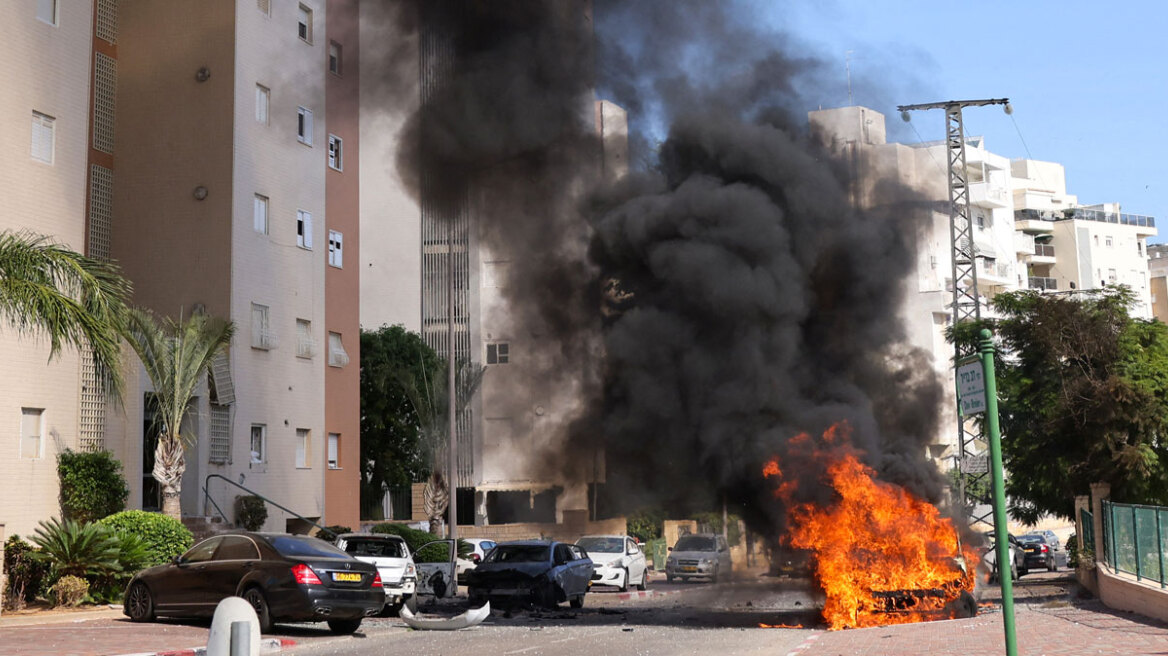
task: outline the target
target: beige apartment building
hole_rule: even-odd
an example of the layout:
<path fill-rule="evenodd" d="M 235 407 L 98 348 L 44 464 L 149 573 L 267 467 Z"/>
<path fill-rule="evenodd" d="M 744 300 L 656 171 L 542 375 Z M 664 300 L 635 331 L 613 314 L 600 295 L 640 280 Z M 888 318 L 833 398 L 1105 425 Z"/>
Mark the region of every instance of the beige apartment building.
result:
<path fill-rule="evenodd" d="M 984 137 L 966 137 L 967 178 L 981 315 L 994 316 L 989 301 L 1000 292 L 1031 288 L 1047 292 L 1092 289 L 1115 283 L 1128 285 L 1137 295 L 1133 316 L 1150 317 L 1152 304 L 1148 274 L 1148 238 L 1157 235 L 1154 218 L 1123 213 L 1117 203 L 1081 206 L 1076 196 L 1067 193 L 1064 167 L 1056 163 L 1022 159 L 1010 160 L 987 150 Z M 910 344 L 932 353 L 937 376 L 953 389 L 952 348 L 943 334 L 952 317 L 952 261 L 949 229 L 947 155 L 945 142 L 906 144 L 887 142 L 884 115 L 866 107 L 853 106 L 809 112 L 810 130 L 831 149 L 845 155 L 853 173 L 853 202 L 859 205 L 872 202 L 876 181 L 889 178 L 916 190 L 933 203 L 921 212 L 922 223 L 915 275 L 908 280 L 902 313 Z M 928 456 L 943 464 L 957 453 L 955 407 L 944 407 L 941 432 L 928 447 Z"/>
<path fill-rule="evenodd" d="M 113 257 L 134 284 L 134 303 L 173 318 L 203 312 L 232 319 L 238 329 L 229 353 L 214 366 L 214 384 L 201 391 L 188 421 L 198 440 L 187 453 L 182 502 L 184 516 L 225 515 L 231 521 L 235 496 L 254 491 L 315 522 L 356 526 L 359 520 L 358 262 L 343 255 L 359 248 L 359 42 L 356 0 L 220 0 L 196 3 L 33 0 L 6 4 L 0 10 L 12 52 L 3 70 L 11 93 L 3 96 L 3 181 L 20 210 L 4 217 L 4 228 L 30 228 L 99 257 Z M 84 393 L 79 359 L 72 353 L 46 368 L 44 358 L 5 331 L 0 347 L 29 362 L 20 384 L 0 394 L 31 435 L 0 437 L 13 451 L 0 467 L 20 466 L 0 476 L 0 521 L 18 533 L 57 513 L 54 454 L 61 448 L 107 447 L 122 460 L 131 491 L 129 508 L 158 508 L 158 487 L 151 477 L 153 426 L 147 403 L 149 383 L 132 354 L 130 385 L 121 410 L 108 407 Z M 267 530 L 302 530 L 303 522 L 270 505 Z M 37 457 L 20 457 L 21 445 L 36 449 Z M 35 63 L 52 61 L 48 76 Z"/>

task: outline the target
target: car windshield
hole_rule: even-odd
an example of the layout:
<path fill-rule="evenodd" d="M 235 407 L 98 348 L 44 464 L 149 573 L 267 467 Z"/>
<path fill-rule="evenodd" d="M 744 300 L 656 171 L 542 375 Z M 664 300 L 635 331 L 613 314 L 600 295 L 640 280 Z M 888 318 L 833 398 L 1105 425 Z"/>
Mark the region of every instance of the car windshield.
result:
<path fill-rule="evenodd" d="M 350 538 L 346 540 L 345 551 L 355 556 L 383 557 L 392 558 L 405 558 L 404 542 L 390 539 L 362 538 Z"/>
<path fill-rule="evenodd" d="M 577 541 L 576 545 L 589 552 L 606 553 L 618 553 L 622 551 L 624 542 L 623 538 L 601 537 L 584 537 Z"/>
<path fill-rule="evenodd" d="M 716 551 L 714 538 L 693 536 L 684 536 L 678 540 L 675 546 L 675 551 Z"/>
<path fill-rule="evenodd" d="M 348 557 L 345 552 L 334 546 L 317 538 L 300 536 L 267 536 L 268 540 L 276 551 L 284 556 L 299 557 Z"/>
<path fill-rule="evenodd" d="M 1041 543 L 1045 543 L 1045 538 L 1041 535 L 1023 535 L 1018 537 L 1018 541 L 1025 544 Z"/>
<path fill-rule="evenodd" d="M 487 557 L 484 562 L 547 562 L 550 558 L 549 545 L 499 545 L 494 548 Z"/>

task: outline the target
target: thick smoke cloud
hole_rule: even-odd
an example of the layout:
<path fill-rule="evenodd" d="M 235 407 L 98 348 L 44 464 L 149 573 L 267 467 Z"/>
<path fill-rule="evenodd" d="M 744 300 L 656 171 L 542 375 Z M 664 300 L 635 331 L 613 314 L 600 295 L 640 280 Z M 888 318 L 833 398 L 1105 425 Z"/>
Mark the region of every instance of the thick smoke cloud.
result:
<path fill-rule="evenodd" d="M 782 35 L 759 32 L 727 2 L 594 2 L 595 27 L 589 24 L 588 3 L 426 0 L 418 22 L 458 56 L 408 126 L 398 160 L 418 195 L 444 208 L 473 197 L 486 247 L 513 255 L 507 296 L 512 317 L 548 344 L 528 385 L 534 388 L 576 376 L 586 410 L 569 429 L 569 440 L 546 458 L 570 477 L 599 438 L 606 448 L 609 484 L 629 505 L 658 504 L 689 510 L 729 497 L 736 510 L 760 521 L 778 521 L 760 475 L 761 464 L 799 432 L 816 432 L 846 420 L 868 461 L 886 477 L 936 501 L 942 489 L 935 469 L 924 460 L 943 395 L 927 356 L 907 349 L 897 311 L 915 263 L 916 234 L 926 215 L 909 190 L 878 183 L 870 208 L 855 208 L 850 169 L 806 135 L 806 109 L 822 102 L 824 66 Z M 628 109 L 641 133 L 630 135 L 640 167 L 620 182 L 602 178 L 590 100 L 594 91 Z"/>

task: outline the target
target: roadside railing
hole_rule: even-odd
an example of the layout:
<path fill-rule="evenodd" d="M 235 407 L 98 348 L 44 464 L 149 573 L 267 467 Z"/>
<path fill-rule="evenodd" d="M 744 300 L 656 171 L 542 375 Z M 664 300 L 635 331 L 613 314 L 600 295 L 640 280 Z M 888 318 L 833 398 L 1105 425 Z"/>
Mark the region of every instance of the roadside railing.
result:
<path fill-rule="evenodd" d="M 217 478 L 256 497 L 273 506 L 319 529 L 324 533 L 332 535 L 334 533 L 323 526 L 256 492 L 219 474 L 210 474 L 205 479 L 203 488 L 204 496 L 204 514 L 210 516 L 207 506 L 208 502 L 226 522 L 228 518 L 212 497 L 209 490 L 209 486 L 211 478 Z"/>
<path fill-rule="evenodd" d="M 1104 499 L 1102 503 L 1102 514 L 1104 537 L 1104 561 L 1117 571 L 1135 575 L 1139 581 L 1145 579 L 1158 582 L 1162 588 L 1168 587 L 1168 579 L 1165 562 L 1168 545 L 1164 542 L 1168 534 L 1168 508 L 1153 506 L 1113 503 Z"/>

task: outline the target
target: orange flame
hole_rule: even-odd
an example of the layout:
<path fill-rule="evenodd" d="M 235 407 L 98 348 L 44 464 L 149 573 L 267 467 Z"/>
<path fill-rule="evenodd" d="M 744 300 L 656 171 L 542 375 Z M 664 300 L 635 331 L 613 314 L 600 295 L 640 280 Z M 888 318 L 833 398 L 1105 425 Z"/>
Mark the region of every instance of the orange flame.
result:
<path fill-rule="evenodd" d="M 804 627 L 801 625 L 771 624 L 761 623 L 761 621 L 758 625 L 759 628 L 779 628 L 796 629 L 800 629 Z"/>
<path fill-rule="evenodd" d="M 953 617 L 958 597 L 973 589 L 977 552 L 961 544 L 952 521 L 941 517 L 937 508 L 898 486 L 877 480 L 874 470 L 860 462 L 843 423 L 828 430 L 818 446 L 801 434 L 795 441 L 794 461 L 805 456 L 826 470 L 826 479 L 835 492 L 835 499 L 825 507 L 794 500 L 798 480 L 785 480 L 777 458 L 765 464 L 764 477 L 777 479 L 776 497 L 785 503 L 790 526 L 789 541 L 791 547 L 813 551 L 815 576 L 827 596 L 823 616 L 830 630 L 914 622 L 941 617 Z"/>

